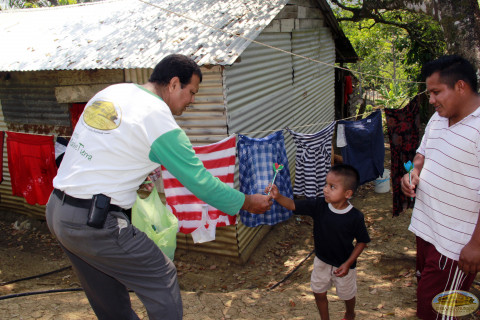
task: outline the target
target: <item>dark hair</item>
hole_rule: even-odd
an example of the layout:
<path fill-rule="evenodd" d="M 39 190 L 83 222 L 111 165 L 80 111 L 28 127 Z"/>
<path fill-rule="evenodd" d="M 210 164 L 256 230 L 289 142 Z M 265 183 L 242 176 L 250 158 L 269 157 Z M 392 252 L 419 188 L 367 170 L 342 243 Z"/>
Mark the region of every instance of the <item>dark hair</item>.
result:
<path fill-rule="evenodd" d="M 200 69 L 196 62 L 188 57 L 184 55 L 178 54 L 171 54 L 162 59 L 155 67 L 148 81 L 156 83 L 162 85 L 167 85 L 173 77 L 177 77 L 179 78 L 182 88 L 190 83 L 191 79 L 194 74 L 198 76 L 201 83 L 202 79 L 202 74 Z"/>
<path fill-rule="evenodd" d="M 462 80 L 468 84 L 475 93 L 478 91 L 478 83 L 476 71 L 472 64 L 464 58 L 457 55 L 446 55 L 425 64 L 422 69 L 422 76 L 424 80 L 428 77 L 437 72 L 439 72 L 441 82 L 447 85 L 448 87 L 453 88 L 458 81 Z"/>
<path fill-rule="evenodd" d="M 354 194 L 359 185 L 360 180 L 360 176 L 358 171 L 353 166 L 346 164 L 334 164 L 336 165 L 332 166 L 329 172 L 342 176 L 344 179 L 343 185 L 346 190 L 352 190 Z"/>

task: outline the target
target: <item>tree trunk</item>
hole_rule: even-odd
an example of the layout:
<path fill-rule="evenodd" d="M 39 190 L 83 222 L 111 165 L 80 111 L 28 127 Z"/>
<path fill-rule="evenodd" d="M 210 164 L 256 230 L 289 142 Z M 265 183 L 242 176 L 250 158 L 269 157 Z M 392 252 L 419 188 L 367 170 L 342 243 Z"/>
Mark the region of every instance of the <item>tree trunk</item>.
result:
<path fill-rule="evenodd" d="M 440 23 L 443 29 L 446 41 L 448 53 L 453 54 L 457 54 L 462 56 L 473 63 L 478 70 L 480 67 L 480 10 L 477 0 L 437 0 L 436 4 L 439 9 L 432 11 L 432 13 L 438 12 L 433 17 Z"/>

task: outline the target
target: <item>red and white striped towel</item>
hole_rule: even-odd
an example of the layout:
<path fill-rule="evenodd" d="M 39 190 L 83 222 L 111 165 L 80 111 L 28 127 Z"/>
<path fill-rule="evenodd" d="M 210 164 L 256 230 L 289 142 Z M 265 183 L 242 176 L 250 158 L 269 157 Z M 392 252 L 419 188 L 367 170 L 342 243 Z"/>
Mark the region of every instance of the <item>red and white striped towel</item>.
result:
<path fill-rule="evenodd" d="M 187 234 L 191 233 L 202 225 L 202 208 L 205 203 L 199 199 L 186 188 L 171 174 L 162 165 L 162 174 L 167 204 L 178 219 L 180 232 Z M 206 168 L 213 176 L 217 177 L 223 182 L 232 187 L 234 179 L 236 136 L 234 135 L 216 143 L 204 146 L 197 146 L 193 147 L 197 156 L 203 163 Z M 213 207 L 208 205 L 208 212 L 209 220 L 205 226 L 208 229 L 208 223 L 218 226 L 222 226 L 231 225 L 236 223 L 236 216 L 230 216 Z"/>

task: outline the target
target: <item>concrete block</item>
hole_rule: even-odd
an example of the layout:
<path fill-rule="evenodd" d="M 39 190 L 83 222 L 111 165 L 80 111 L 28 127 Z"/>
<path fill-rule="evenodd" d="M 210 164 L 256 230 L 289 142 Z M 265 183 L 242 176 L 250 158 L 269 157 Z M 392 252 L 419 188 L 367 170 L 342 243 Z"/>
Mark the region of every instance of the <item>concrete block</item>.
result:
<path fill-rule="evenodd" d="M 300 30 L 300 19 L 295 19 L 295 30 Z"/>
<path fill-rule="evenodd" d="M 270 24 L 262 31 L 264 32 L 280 32 L 280 20 L 272 20 Z"/>
<path fill-rule="evenodd" d="M 297 18 L 298 12 L 298 6 L 294 5 L 289 5 L 287 4 L 280 12 L 275 18 L 278 19 L 286 19 Z"/>
<path fill-rule="evenodd" d="M 315 0 L 291 0 L 287 3 L 290 4 L 302 6 L 309 7 L 317 7 L 318 5 Z"/>
<path fill-rule="evenodd" d="M 324 22 L 323 19 L 297 19 L 299 20 L 299 24 L 297 29 L 302 30 L 313 29 L 317 29 L 324 26 Z"/>
<path fill-rule="evenodd" d="M 294 30 L 295 26 L 295 19 L 281 19 L 280 22 L 280 31 L 283 32 L 291 32 Z"/>
<path fill-rule="evenodd" d="M 302 19 L 311 18 L 323 18 L 323 14 L 319 8 L 315 8 L 302 6 L 298 6 L 298 18 Z"/>

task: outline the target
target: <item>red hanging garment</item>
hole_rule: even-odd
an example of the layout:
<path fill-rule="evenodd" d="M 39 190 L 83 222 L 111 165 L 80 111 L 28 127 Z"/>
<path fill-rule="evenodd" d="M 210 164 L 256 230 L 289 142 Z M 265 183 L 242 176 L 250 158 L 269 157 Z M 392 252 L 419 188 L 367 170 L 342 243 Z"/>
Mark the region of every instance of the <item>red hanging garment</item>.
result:
<path fill-rule="evenodd" d="M 391 175 L 393 202 L 393 216 L 397 216 L 407 208 L 413 208 L 414 204 L 414 200 L 405 196 L 401 190 L 401 180 L 405 173 L 404 164 L 415 157 L 421 138 L 419 131 L 420 125 L 420 104 L 419 97 L 415 96 L 406 106 L 401 109 L 396 109 L 384 108 L 388 134 L 390 144 L 391 158 Z"/>
<path fill-rule="evenodd" d="M 54 149 L 53 136 L 44 136 L 27 134 L 21 133 L 7 132 L 7 142 L 8 164 L 11 180 L 13 195 L 24 197 L 29 204 L 36 204 L 45 205 L 53 189 L 53 178 L 56 176 L 57 170 L 55 162 L 55 153 Z"/>
<path fill-rule="evenodd" d="M 351 76 L 345 76 L 345 80 L 344 97 L 344 103 L 345 105 L 348 101 L 348 99 L 349 95 L 353 93 L 352 78 Z"/>
<path fill-rule="evenodd" d="M 86 103 L 73 103 L 70 108 L 70 118 L 72 127 L 72 131 L 74 130 L 77 123 L 80 117 L 83 112 L 86 105 Z"/>
<path fill-rule="evenodd" d="M 2 156 L 2 162 L 3 160 L 3 156 L 4 138 L 5 133 L 4 131 L 0 131 L 0 148 Z M 3 182 L 3 163 L 0 167 L 0 183 Z"/>

